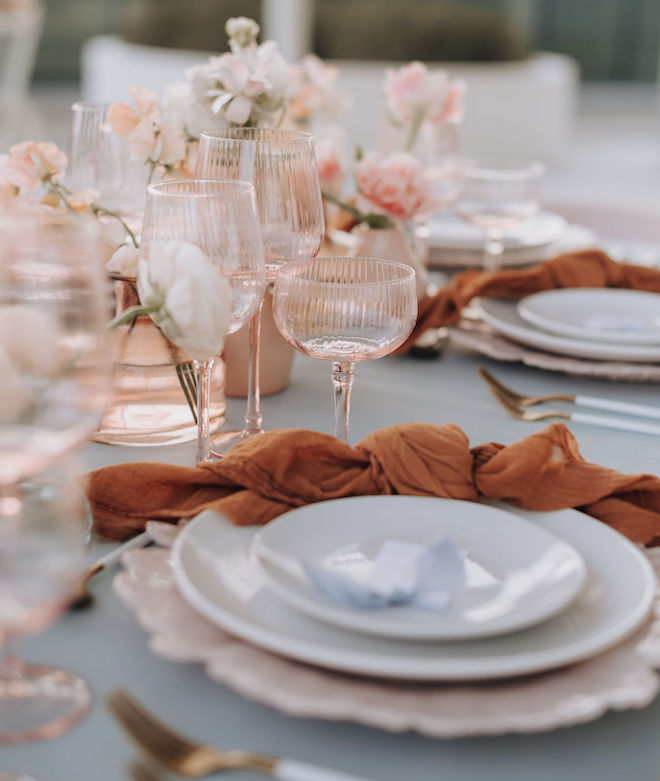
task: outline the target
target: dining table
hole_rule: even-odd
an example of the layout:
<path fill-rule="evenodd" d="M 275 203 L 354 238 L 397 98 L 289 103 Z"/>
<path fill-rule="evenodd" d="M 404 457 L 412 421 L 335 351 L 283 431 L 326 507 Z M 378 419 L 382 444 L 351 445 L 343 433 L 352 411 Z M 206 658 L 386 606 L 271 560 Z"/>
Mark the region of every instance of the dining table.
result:
<path fill-rule="evenodd" d="M 298 759 L 378 781 L 618 781 L 658 781 L 660 777 L 660 697 L 644 708 L 608 712 L 587 723 L 541 732 L 435 739 L 411 731 L 391 732 L 352 722 L 293 717 L 246 698 L 208 677 L 200 664 L 179 663 L 162 658 L 150 648 L 149 637 L 113 589 L 113 579 L 122 568 L 119 563 L 93 580 L 94 604 L 90 609 L 64 614 L 47 630 L 20 643 L 26 660 L 62 666 L 83 675 L 94 692 L 92 711 L 68 733 L 51 740 L 0 747 L 0 769 L 41 781 L 119 781 L 137 751 L 103 705 L 109 692 L 124 686 L 166 722 L 198 740 L 230 748 L 242 748 Z M 459 424 L 474 445 L 490 442 L 511 443 L 547 425 L 513 419 L 493 398 L 476 370 L 482 364 L 508 385 L 528 394 L 575 393 L 660 406 L 660 388 L 654 383 L 621 382 L 574 376 L 488 359 L 449 340 L 440 356 L 422 359 L 403 353 L 358 365 L 353 389 L 350 428 L 353 445 L 378 428 L 413 421 Z M 327 363 L 296 354 L 289 388 L 262 400 L 266 428 L 302 428 L 331 432 L 333 407 Z M 627 473 L 660 473 L 660 436 L 608 429 L 569 421 L 584 459 Z M 164 447 L 122 447 L 91 443 L 81 452 L 86 470 L 94 470 L 111 464 L 149 460 L 191 466 L 194 456 L 194 443 Z M 244 411 L 244 399 L 227 399 L 227 427 L 239 425 Z M 90 562 L 117 544 L 94 539 L 89 550 Z M 226 779 L 255 779 L 261 776 L 239 770 L 222 773 Z"/>

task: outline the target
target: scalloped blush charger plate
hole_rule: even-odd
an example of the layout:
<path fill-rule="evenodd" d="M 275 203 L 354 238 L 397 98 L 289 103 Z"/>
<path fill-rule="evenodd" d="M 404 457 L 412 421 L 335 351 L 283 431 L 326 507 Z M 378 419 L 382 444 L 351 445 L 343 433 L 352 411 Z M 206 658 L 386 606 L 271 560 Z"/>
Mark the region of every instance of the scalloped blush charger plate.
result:
<path fill-rule="evenodd" d="M 304 506 L 280 516 L 256 534 L 252 550 L 268 587 L 283 601 L 311 617 L 355 632 L 418 640 L 452 640 L 491 636 L 519 630 L 540 622 L 564 609 L 577 595 L 587 574 L 583 559 L 573 547 L 546 530 L 511 513 L 471 502 L 434 500 L 422 497 L 408 502 L 402 517 L 400 501 L 359 502 L 349 505 L 349 511 L 336 502 L 323 502 Z M 443 610 L 432 610 L 406 605 L 367 609 L 334 603 L 310 583 L 301 566 L 301 560 L 316 562 L 338 575 L 362 582 L 373 568 L 376 554 L 387 540 L 424 544 L 442 536 L 448 538 L 457 548 L 465 551 L 465 586 Z"/>

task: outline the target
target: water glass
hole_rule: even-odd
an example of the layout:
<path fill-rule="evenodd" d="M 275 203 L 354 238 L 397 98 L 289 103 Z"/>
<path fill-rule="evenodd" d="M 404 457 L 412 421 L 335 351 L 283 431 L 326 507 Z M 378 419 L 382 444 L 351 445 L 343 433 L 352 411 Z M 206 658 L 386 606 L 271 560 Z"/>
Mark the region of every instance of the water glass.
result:
<path fill-rule="evenodd" d="M 484 254 L 484 271 L 496 272 L 502 267 L 503 241 L 507 234 L 538 211 L 541 182 L 545 169 L 540 162 L 523 164 L 510 164 L 496 163 L 492 164 L 470 163 L 466 165 L 463 175 L 463 189 L 455 208 L 456 213 L 464 220 L 483 229 L 485 237 Z"/>

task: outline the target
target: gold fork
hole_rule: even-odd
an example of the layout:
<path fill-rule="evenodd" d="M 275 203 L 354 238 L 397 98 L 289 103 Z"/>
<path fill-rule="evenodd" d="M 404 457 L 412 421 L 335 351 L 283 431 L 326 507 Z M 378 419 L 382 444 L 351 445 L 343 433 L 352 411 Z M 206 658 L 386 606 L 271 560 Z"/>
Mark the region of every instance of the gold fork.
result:
<path fill-rule="evenodd" d="M 494 393 L 496 392 L 510 399 L 513 403 L 523 407 L 532 406 L 549 401 L 562 401 L 589 408 L 617 412 L 622 414 L 655 419 L 660 419 L 660 408 L 644 405 L 584 395 L 552 394 L 537 396 L 527 396 L 516 391 L 504 384 L 484 367 L 480 366 L 477 371 Z"/>
<path fill-rule="evenodd" d="M 597 415 L 586 413 L 554 410 L 540 411 L 534 411 L 520 407 L 514 398 L 501 390 L 501 384 L 489 384 L 493 397 L 514 417 L 525 422 L 535 422 L 555 418 L 621 430 L 660 435 L 660 425 L 631 419 L 626 419 L 603 415 Z M 544 400 L 549 397 L 536 397 Z M 483 377 L 481 370 L 479 374 Z"/>
<path fill-rule="evenodd" d="M 130 778 L 134 781 L 165 781 L 165 777 L 151 766 L 139 760 L 136 760 L 129 766 L 128 771 Z"/>
<path fill-rule="evenodd" d="M 284 758 L 279 758 L 241 750 L 224 750 L 194 741 L 177 732 L 159 720 L 125 690 L 114 690 L 107 699 L 107 705 L 111 713 L 130 736 L 143 751 L 169 770 L 187 777 L 202 777 L 218 771 L 234 769 L 248 769 L 286 781 L 369 781 L 363 778 Z"/>

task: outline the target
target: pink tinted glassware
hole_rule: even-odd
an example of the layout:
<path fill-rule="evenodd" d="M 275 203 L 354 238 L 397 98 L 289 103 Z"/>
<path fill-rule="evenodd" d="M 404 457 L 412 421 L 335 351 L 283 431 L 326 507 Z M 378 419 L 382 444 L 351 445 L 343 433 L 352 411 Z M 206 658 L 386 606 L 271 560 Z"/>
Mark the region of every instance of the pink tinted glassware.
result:
<path fill-rule="evenodd" d="M 417 301 L 414 270 L 406 265 L 386 260 L 349 257 L 322 257 L 317 259 L 305 259 L 291 262 L 281 269 L 275 282 L 274 299 L 275 321 L 284 338 L 302 353 L 318 359 L 332 361 L 332 380 L 335 404 L 334 435 L 347 443 L 351 393 L 355 362 L 379 358 L 393 351 L 403 343 L 412 330 L 417 316 Z"/>
<path fill-rule="evenodd" d="M 503 249 L 503 240 L 510 231 L 537 212 L 539 207 L 540 185 L 545 169 L 541 163 L 534 162 L 527 164 L 510 165 L 499 163 L 490 164 L 468 163 L 463 171 L 463 190 L 455 206 L 456 213 L 464 220 L 483 229 L 485 237 L 484 254 L 484 271 L 496 272 L 501 268 Z"/>
<path fill-rule="evenodd" d="M 320 249 L 325 229 L 316 157 L 312 136 L 298 130 L 242 127 L 207 131 L 201 133 L 196 173 L 199 177 L 246 180 L 254 184 L 266 266 L 266 278 L 271 281 L 275 279 L 279 269 L 293 259 L 316 256 Z M 224 431 L 212 439 L 214 450 L 223 455 L 240 441 L 250 436 L 263 433 L 259 386 L 259 359 L 261 307 L 250 322 L 250 349 L 247 406 L 243 431 Z"/>
<path fill-rule="evenodd" d="M 69 671 L 40 665 L 24 664 L 14 650 L 15 641 L 23 636 L 40 632 L 50 625 L 65 608 L 75 581 L 84 568 L 86 534 L 89 523 L 89 509 L 82 486 L 77 479 L 80 469 L 73 460 L 67 458 L 50 468 L 16 484 L 12 496 L 2 496 L 2 523 L 0 527 L 0 696 L 0 744 L 52 738 L 66 731 L 86 714 L 91 704 L 91 691 L 83 679 Z"/>
<path fill-rule="evenodd" d="M 173 243 L 191 244 L 201 248 L 211 261 L 216 272 L 228 280 L 232 293 L 232 306 L 229 333 L 236 331 L 254 315 L 262 300 L 265 286 L 263 252 L 252 184 L 242 181 L 198 180 L 199 179 L 165 181 L 149 185 L 140 252 L 140 261 L 148 263 L 152 246 Z M 196 375 L 198 442 L 195 464 L 213 460 L 211 453 L 209 411 L 211 384 L 211 369 L 216 356 L 211 354 L 204 360 L 193 360 Z"/>

